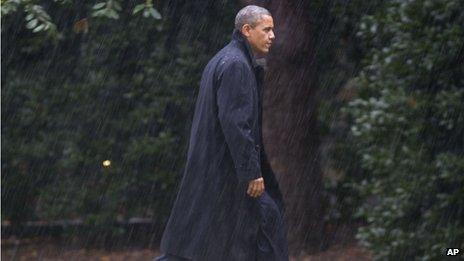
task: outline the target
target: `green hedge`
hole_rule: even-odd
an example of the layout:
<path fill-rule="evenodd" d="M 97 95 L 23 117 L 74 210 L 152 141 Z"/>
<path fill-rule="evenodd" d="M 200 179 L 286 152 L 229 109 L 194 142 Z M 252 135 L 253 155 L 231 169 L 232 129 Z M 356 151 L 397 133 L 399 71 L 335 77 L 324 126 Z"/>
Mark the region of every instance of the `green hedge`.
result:
<path fill-rule="evenodd" d="M 368 52 L 355 84 L 358 88 L 358 98 L 349 103 L 345 110 L 352 118 L 351 133 L 352 143 L 365 173 L 361 182 L 351 183 L 356 189 L 364 202 L 356 214 L 365 219 L 368 224 L 359 230 L 357 237 L 362 245 L 372 250 L 376 259 L 385 260 L 440 260 L 445 254 L 446 248 L 455 247 L 464 249 L 464 74 L 463 59 L 464 17 L 462 1 L 413 0 L 409 1 L 387 1 L 375 14 L 363 17 L 358 35 Z"/>
<path fill-rule="evenodd" d="M 73 5 L 43 4 L 50 16 L 48 22 L 55 23 L 57 38 L 50 38 L 49 34 L 32 32 L 25 24 L 28 12 L 27 8 L 2 18 L 2 220 L 8 220 L 16 225 L 35 220 L 58 220 L 80 218 L 87 224 L 111 230 L 112 221 L 125 221 L 132 217 L 150 218 L 157 224 L 163 224 L 169 213 L 186 155 L 186 148 L 194 104 L 202 69 L 213 52 L 228 39 L 231 30 L 216 30 L 210 33 L 200 30 L 201 26 L 215 24 L 218 28 L 227 27 L 208 16 L 201 16 L 197 9 L 161 3 L 157 6 L 167 16 L 161 21 L 132 15 L 133 3 L 121 1 L 122 9 L 117 19 L 91 16 L 93 5 Z M 172 8 L 187 8 L 183 11 L 184 23 L 178 20 L 179 11 Z M 76 30 L 75 21 L 87 17 L 79 22 L 80 29 Z M 213 42 L 209 38 L 212 34 L 216 35 Z M 107 160 L 111 162 L 109 166 L 102 164 Z M 189 24 L 194 19 L 198 24 Z M 218 5 L 213 8 L 226 8 Z"/>

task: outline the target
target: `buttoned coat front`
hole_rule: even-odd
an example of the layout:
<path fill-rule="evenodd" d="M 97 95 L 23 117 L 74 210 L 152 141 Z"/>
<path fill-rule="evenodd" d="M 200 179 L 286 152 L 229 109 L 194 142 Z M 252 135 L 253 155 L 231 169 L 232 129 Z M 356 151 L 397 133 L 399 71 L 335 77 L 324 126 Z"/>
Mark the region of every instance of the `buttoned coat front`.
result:
<path fill-rule="evenodd" d="M 265 181 L 266 190 L 282 211 L 282 199 L 278 185 L 264 153 L 261 134 L 261 106 L 260 101 L 263 71 L 254 61 L 249 44 L 239 31 L 234 30 L 232 41 L 216 54 L 207 64 L 202 75 L 199 92 L 195 107 L 185 168 L 179 190 L 161 241 L 161 248 L 163 252 L 194 260 L 219 260 L 244 261 L 255 260 L 257 248 L 257 234 L 261 219 L 258 200 L 246 194 L 249 181 L 262 177 Z"/>

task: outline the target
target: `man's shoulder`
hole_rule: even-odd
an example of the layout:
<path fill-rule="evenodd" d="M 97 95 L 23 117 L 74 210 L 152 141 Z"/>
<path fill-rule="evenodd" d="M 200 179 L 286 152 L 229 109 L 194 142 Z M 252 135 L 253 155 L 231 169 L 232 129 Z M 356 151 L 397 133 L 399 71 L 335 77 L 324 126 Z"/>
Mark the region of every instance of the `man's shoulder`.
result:
<path fill-rule="evenodd" d="M 251 67 L 248 63 L 246 58 L 240 50 L 234 46 L 230 44 L 228 44 L 215 54 L 210 60 L 206 66 L 203 73 L 203 77 L 212 77 L 216 80 L 220 79 L 225 72 L 231 70 L 235 71 L 235 72 L 239 71 L 248 77 L 248 75 L 252 75 L 252 71 Z"/>
<path fill-rule="evenodd" d="M 251 69 L 245 56 L 239 49 L 233 46 L 229 45 L 227 45 L 222 49 L 211 59 L 215 61 L 216 66 L 219 71 L 222 71 L 232 67 L 237 67 L 245 69 Z"/>

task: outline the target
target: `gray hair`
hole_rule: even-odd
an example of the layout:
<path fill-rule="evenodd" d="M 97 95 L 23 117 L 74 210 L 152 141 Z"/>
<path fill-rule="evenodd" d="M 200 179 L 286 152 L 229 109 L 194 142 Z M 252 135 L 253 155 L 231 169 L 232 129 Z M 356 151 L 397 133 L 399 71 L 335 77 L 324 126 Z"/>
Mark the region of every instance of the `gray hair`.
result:
<path fill-rule="evenodd" d="M 241 30 L 242 26 L 246 24 L 248 24 L 254 27 L 262 17 L 263 15 L 267 15 L 271 16 L 270 12 L 266 9 L 265 8 L 254 5 L 248 5 L 240 10 L 237 14 L 235 18 L 235 28 L 239 30 Z"/>

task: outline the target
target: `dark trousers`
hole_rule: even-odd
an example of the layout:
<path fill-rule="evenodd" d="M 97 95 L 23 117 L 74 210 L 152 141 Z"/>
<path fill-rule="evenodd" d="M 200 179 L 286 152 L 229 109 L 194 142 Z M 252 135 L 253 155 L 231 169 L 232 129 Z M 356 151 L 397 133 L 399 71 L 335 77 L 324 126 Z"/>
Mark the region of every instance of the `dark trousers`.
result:
<path fill-rule="evenodd" d="M 267 192 L 264 192 L 258 199 L 260 204 L 261 222 L 257 237 L 257 257 L 256 261 L 279 261 L 288 260 L 288 252 L 286 234 L 286 230 L 282 215 L 277 205 Z M 192 260 L 169 254 L 165 254 L 154 259 L 153 261 L 190 261 Z"/>
<path fill-rule="evenodd" d="M 260 204 L 261 222 L 257 237 L 257 261 L 288 261 L 288 247 L 286 233 L 286 226 L 283 218 L 283 214 L 271 196 L 266 191 L 258 199 Z"/>

